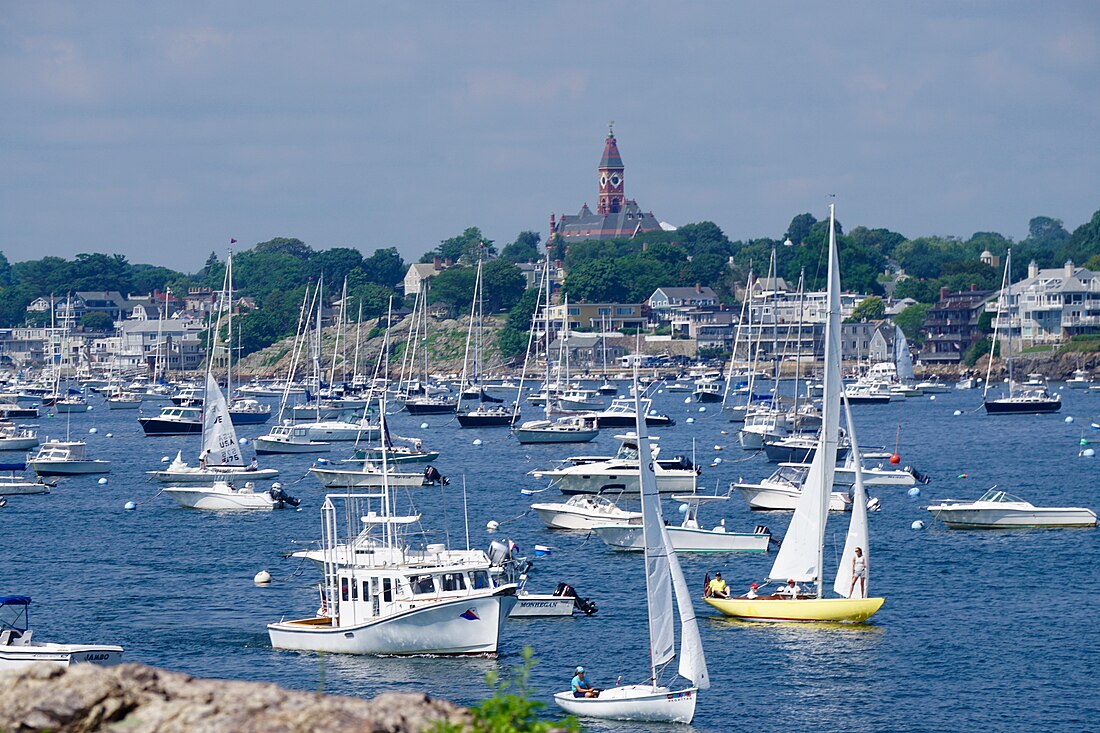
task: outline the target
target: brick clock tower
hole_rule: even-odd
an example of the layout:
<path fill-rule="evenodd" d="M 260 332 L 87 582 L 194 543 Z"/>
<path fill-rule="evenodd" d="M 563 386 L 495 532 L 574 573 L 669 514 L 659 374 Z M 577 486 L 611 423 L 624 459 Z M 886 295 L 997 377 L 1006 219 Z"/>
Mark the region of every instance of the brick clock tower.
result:
<path fill-rule="evenodd" d="M 597 212 L 602 215 L 615 214 L 621 211 L 624 201 L 624 168 L 611 125 L 610 125 L 598 171 L 599 179 L 599 195 Z"/>

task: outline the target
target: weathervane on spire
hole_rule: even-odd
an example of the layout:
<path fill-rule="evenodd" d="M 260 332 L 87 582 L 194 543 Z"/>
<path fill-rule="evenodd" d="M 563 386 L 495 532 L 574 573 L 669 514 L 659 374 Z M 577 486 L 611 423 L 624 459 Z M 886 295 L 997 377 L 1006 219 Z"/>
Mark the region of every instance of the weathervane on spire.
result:
<path fill-rule="evenodd" d="M 615 121 L 613 119 L 608 121 L 610 122 L 608 123 L 609 127 L 609 137 L 613 137 L 613 126 Z"/>

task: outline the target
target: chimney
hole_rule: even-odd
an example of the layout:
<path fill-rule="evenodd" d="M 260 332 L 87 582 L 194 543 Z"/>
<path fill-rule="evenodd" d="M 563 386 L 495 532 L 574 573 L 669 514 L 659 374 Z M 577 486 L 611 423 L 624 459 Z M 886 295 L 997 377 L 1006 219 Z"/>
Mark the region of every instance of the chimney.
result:
<path fill-rule="evenodd" d="M 433 259 L 433 270 L 438 271 L 442 269 L 442 263 L 440 257 L 436 256 Z"/>
<path fill-rule="evenodd" d="M 976 283 L 971 283 L 970 286 L 970 291 L 972 292 L 976 292 L 977 288 Z"/>
<path fill-rule="evenodd" d="M 1038 277 L 1039 273 L 1039 268 L 1037 264 L 1034 260 L 1031 260 L 1028 266 L 1028 278 L 1034 278 Z"/>
<path fill-rule="evenodd" d="M 1064 265 L 1064 277 L 1068 278 L 1073 276 L 1075 267 L 1072 260 L 1067 260 Z"/>
<path fill-rule="evenodd" d="M 940 288 L 940 301 L 946 300 L 949 292 L 949 287 L 944 286 Z"/>
<path fill-rule="evenodd" d="M 696 283 L 695 286 L 696 293 L 702 294 L 702 287 L 700 283 Z"/>
<path fill-rule="evenodd" d="M 453 262 L 452 258 L 448 257 L 444 259 L 444 266 L 448 268 L 452 267 L 454 263 Z"/>

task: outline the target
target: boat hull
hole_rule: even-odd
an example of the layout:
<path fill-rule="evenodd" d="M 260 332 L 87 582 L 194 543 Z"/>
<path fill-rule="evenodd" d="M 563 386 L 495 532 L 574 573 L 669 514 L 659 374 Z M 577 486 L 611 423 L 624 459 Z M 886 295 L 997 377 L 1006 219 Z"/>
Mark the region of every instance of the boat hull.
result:
<path fill-rule="evenodd" d="M 724 615 L 748 621 L 793 622 L 825 622 L 858 623 L 865 621 L 875 614 L 884 603 L 885 598 L 802 598 L 793 600 L 786 596 L 764 596 L 753 599 L 741 598 L 722 599 L 718 598 L 704 598 L 706 602 Z"/>
<path fill-rule="evenodd" d="M 211 469 L 187 469 L 176 471 L 170 470 L 149 472 L 154 478 L 163 483 L 173 484 L 177 483 L 210 484 L 219 481 L 237 480 L 242 481 L 265 481 L 275 478 L 280 472 L 276 469 L 259 469 L 250 471 L 244 468 L 223 470 Z"/>
<path fill-rule="evenodd" d="M 40 444 L 38 437 L 28 437 L 26 438 L 10 438 L 0 439 L 0 451 L 23 451 L 32 449 Z"/>
<path fill-rule="evenodd" d="M 373 472 L 318 468 L 314 467 L 308 470 L 314 474 L 325 488 L 370 488 L 383 486 L 383 475 L 381 471 Z M 422 474 L 397 473 L 390 473 L 387 477 L 387 483 L 392 488 L 400 488 L 419 487 L 424 485 L 424 478 Z"/>
<path fill-rule="evenodd" d="M 516 602 L 513 586 L 494 594 L 473 598 L 465 597 L 444 601 L 434 601 L 396 615 L 356 624 L 332 624 L 332 620 L 325 617 L 269 624 L 268 631 L 272 647 L 279 649 L 365 655 L 493 655 L 497 653 L 501 629 Z"/>
<path fill-rule="evenodd" d="M 253 447 L 258 454 L 294 454 L 327 452 L 332 449 L 329 443 L 320 441 L 298 442 L 275 440 L 262 437 L 253 439 Z"/>
<path fill-rule="evenodd" d="M 201 434 L 202 430 L 201 422 L 188 422 L 161 420 L 155 417 L 138 419 L 146 436 L 180 435 L 196 435 Z"/>
<path fill-rule="evenodd" d="M 673 549 L 678 552 L 715 553 L 742 552 L 762 553 L 768 551 L 770 535 L 764 534 L 717 532 L 707 530 L 668 526 L 667 530 Z M 617 551 L 641 551 L 645 550 L 644 529 L 641 525 L 605 525 L 596 525 L 593 530 L 608 546 Z"/>
<path fill-rule="evenodd" d="M 578 443 L 591 442 L 600 434 L 597 428 L 589 429 L 567 430 L 568 429 L 526 428 L 520 427 L 512 430 L 519 443 L 524 444 Z"/>
<path fill-rule="evenodd" d="M 0 646 L 0 672 L 11 672 L 42 664 L 55 664 L 67 667 L 73 664 L 87 663 L 108 666 L 120 664 L 122 660 L 123 648 L 118 646 L 44 643 L 40 644 Z"/>
<path fill-rule="evenodd" d="M 552 479 L 552 485 L 558 488 L 563 494 L 639 493 L 639 477 L 628 473 L 608 475 L 552 472 L 535 473 L 536 478 L 548 477 Z M 692 470 L 680 475 L 657 475 L 657 485 L 659 493 L 694 493 L 697 476 Z"/>
<path fill-rule="evenodd" d="M 1061 400 L 1037 400 L 1023 401 L 994 400 L 983 403 L 987 414 L 1045 414 L 1058 412 L 1061 407 Z"/>
<path fill-rule="evenodd" d="M 628 521 L 628 517 L 618 518 L 610 516 L 605 513 L 595 514 L 576 511 L 564 504 L 546 505 L 535 504 L 531 506 L 536 512 L 540 519 L 548 528 L 555 529 L 580 530 L 591 530 L 597 526 L 605 525 L 613 521 Z M 641 513 L 633 513 L 639 522 L 641 521 Z"/>
<path fill-rule="evenodd" d="M 310 439 L 316 441 L 326 441 L 341 442 L 362 440 L 367 441 L 377 440 L 381 434 L 380 428 L 376 425 L 361 427 L 352 425 L 344 427 L 321 423 L 308 425 Z"/>
<path fill-rule="evenodd" d="M 215 511 L 270 511 L 277 507 L 270 495 L 265 492 L 254 493 L 238 492 L 216 492 L 205 490 L 201 487 L 169 487 L 162 490 L 183 507 Z"/>
<path fill-rule="evenodd" d="M 733 486 L 745 499 L 749 505 L 750 509 L 763 511 L 776 510 L 795 510 L 802 491 L 796 488 L 779 486 L 773 487 L 748 484 L 734 484 Z M 839 492 L 833 491 L 830 496 L 829 511 L 851 511 L 851 504 L 845 495 Z"/>
<path fill-rule="evenodd" d="M 517 415 L 510 413 L 496 414 L 457 413 L 456 417 L 462 428 L 508 427 L 515 423 Z"/>
<path fill-rule="evenodd" d="M 456 410 L 456 404 L 447 402 L 438 403 L 434 402 L 427 402 L 423 403 L 408 401 L 404 404 L 407 412 L 414 415 L 435 414 L 453 414 Z"/>
<path fill-rule="evenodd" d="M 32 467 L 39 476 L 65 476 L 110 473 L 110 461 L 99 460 L 49 461 L 33 461 L 28 461 L 28 465 Z"/>
<path fill-rule="evenodd" d="M 556 596 L 543 594 L 522 594 L 517 597 L 517 602 L 509 614 L 509 618 L 554 617 L 569 617 L 573 615 L 575 608 L 575 599 L 571 597 Z"/>
<path fill-rule="evenodd" d="M 959 509 L 928 507 L 930 511 L 950 528 L 957 529 L 1018 529 L 1072 527 L 1094 527 L 1097 523 L 1096 514 L 1089 509 L 1081 508 L 1044 508 L 1036 507 L 1027 511 L 1010 511 L 984 508 L 976 509 Z"/>
<path fill-rule="evenodd" d="M 695 687 L 676 691 L 644 685 L 627 685 L 602 691 L 599 698 L 575 698 L 571 692 L 555 693 L 554 700 L 556 704 L 570 714 L 583 717 L 643 722 L 663 722 L 690 723 L 694 716 L 698 692 Z"/>

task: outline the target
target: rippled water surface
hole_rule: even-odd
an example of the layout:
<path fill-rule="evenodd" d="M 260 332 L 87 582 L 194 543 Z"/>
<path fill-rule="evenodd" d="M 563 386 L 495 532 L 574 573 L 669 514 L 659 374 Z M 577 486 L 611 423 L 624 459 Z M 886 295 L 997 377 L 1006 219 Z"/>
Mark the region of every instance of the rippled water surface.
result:
<path fill-rule="evenodd" d="M 617 443 L 608 429 L 590 446 L 519 446 L 501 429 L 463 430 L 445 417 L 393 416 L 395 433 L 417 436 L 443 455 L 436 464 L 452 480 L 444 495 L 435 487 L 415 494 L 427 527 L 449 534 L 451 545 L 464 544 L 462 483 L 467 482 L 471 543 L 484 547 L 492 538 L 483 528 L 491 518 L 529 554 L 536 543 L 554 547 L 552 556 L 537 559 L 529 587 L 546 593 L 565 580 L 601 607 L 596 617 L 515 621 L 507 624 L 499 659 L 385 659 L 298 654 L 270 649 L 264 624 L 283 616 L 309 615 L 317 606 L 316 571 L 292 575 L 296 565 L 282 555 L 319 537 L 320 485 L 304 473 L 311 457 L 269 456 L 262 463 L 280 468 L 288 492 L 303 498 L 303 510 L 247 515 L 213 514 L 179 508 L 144 475 L 181 448 L 194 459 L 198 438 L 144 438 L 133 411 L 110 411 L 95 397 L 93 411 L 71 417 L 70 433 L 88 441 L 91 455 L 114 461 L 107 486 L 93 476 L 64 479 L 50 496 L 12 497 L 0 514 L 0 592 L 32 595 L 32 625 L 42 640 L 122 643 L 128 659 L 204 676 L 270 681 L 292 688 L 371 697 L 385 689 L 419 690 L 469 704 L 485 696 L 484 673 L 518 663 L 523 645 L 532 645 L 539 662 L 531 678 L 537 696 L 549 704 L 552 692 L 566 688 L 574 665 L 584 664 L 596 686 L 645 678 L 648 662 L 642 557 L 609 552 L 597 537 L 545 530 L 519 489 L 540 487 L 526 472 L 574 453 L 611 452 Z M 934 477 L 916 501 L 899 489 L 878 489 L 883 510 L 870 516 L 873 590 L 888 599 L 871 624 L 860 626 L 753 625 L 725 619 L 695 600 L 713 688 L 702 693 L 693 726 L 656 726 L 668 730 L 718 731 L 739 728 L 785 731 L 1095 730 L 1100 709 L 1095 683 L 1100 636 L 1095 588 L 1100 577 L 1100 532 L 1093 530 L 978 532 L 909 528 L 914 519 L 930 519 L 922 507 L 941 498 L 976 498 L 994 483 L 1038 504 L 1097 507 L 1098 459 L 1079 458 L 1077 443 L 1100 412 L 1100 395 L 1065 390 L 1061 415 L 988 417 L 979 411 L 980 392 L 969 391 L 854 409 L 861 442 L 892 448 L 900 424 L 901 459 Z M 737 448 L 735 426 L 674 394 L 661 394 L 656 407 L 677 417 L 677 427 L 657 430 L 664 454 L 694 454 L 704 467 L 699 488 L 724 491 L 731 480 L 763 478 L 772 466 Z M 721 570 L 735 591 L 766 575 L 775 554 L 764 556 L 681 556 L 690 586 L 701 588 L 705 571 Z M 718 509 L 705 507 L 702 522 L 745 532 L 762 522 L 782 536 L 790 514 L 750 512 L 737 496 Z M 832 522 L 826 558 L 834 558 L 847 521 Z M 40 419 L 41 432 L 64 437 L 65 416 Z M 269 588 L 253 586 L 253 574 L 266 567 L 277 579 Z M 638 730 L 637 724 L 592 723 L 592 730 Z M 265 428 L 245 426 L 241 434 L 252 438 Z M 141 503 L 137 511 L 122 510 L 128 499 Z"/>

